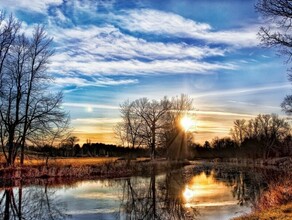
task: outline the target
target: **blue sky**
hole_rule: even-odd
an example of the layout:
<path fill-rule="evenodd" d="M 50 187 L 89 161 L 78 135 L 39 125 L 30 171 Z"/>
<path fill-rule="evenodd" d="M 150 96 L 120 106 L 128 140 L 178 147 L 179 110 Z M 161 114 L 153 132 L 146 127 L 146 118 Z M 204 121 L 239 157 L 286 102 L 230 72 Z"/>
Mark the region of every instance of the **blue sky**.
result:
<path fill-rule="evenodd" d="M 119 120 L 119 104 L 128 99 L 132 100 L 143 97 L 159 99 L 166 95 L 170 97 L 186 93 L 195 100 L 197 127 L 195 140 L 201 142 L 206 139 L 210 140 L 216 136 L 222 137 L 228 135 L 234 119 L 249 118 L 261 113 L 276 113 L 283 115 L 279 106 L 285 95 L 289 94 L 291 86 L 287 79 L 284 58 L 277 56 L 274 50 L 261 47 L 257 34 L 259 28 L 265 21 L 254 10 L 255 0 L 154 0 L 150 1 L 118 0 L 101 1 L 79 0 L 13 0 L 0 1 L 0 8 L 12 13 L 22 22 L 25 33 L 30 34 L 37 23 L 45 24 L 48 35 L 54 38 L 53 45 L 55 52 L 48 70 L 56 78 L 54 90 L 61 89 L 64 93 L 64 108 L 70 112 L 72 125 L 75 133 L 83 142 L 88 137 L 93 142 L 115 143 L 112 126 Z"/>

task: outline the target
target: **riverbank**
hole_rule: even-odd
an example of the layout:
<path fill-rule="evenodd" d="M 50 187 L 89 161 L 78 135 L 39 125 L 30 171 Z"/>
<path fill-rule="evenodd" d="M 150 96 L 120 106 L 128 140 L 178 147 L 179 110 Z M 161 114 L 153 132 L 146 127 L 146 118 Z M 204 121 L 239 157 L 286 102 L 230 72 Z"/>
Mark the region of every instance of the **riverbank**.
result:
<path fill-rule="evenodd" d="M 292 171 L 292 157 L 281 157 L 277 158 L 271 158 L 265 159 L 257 158 L 259 159 L 239 158 L 225 158 L 205 159 L 197 160 L 193 161 L 193 164 L 201 163 L 208 164 L 214 164 L 212 165 L 221 164 L 225 164 L 233 166 L 247 167 L 258 168 L 270 169 L 284 171 Z"/>
<path fill-rule="evenodd" d="M 278 206 L 272 208 L 268 210 L 262 211 L 256 211 L 251 214 L 232 219 L 235 220 L 274 220 L 272 219 L 291 220 L 292 218 L 292 203 L 289 203 L 289 204 Z"/>
<path fill-rule="evenodd" d="M 219 159 L 195 161 L 192 162 L 195 168 L 193 169 L 199 171 L 203 169 L 215 170 L 228 169 L 228 168 L 253 170 L 261 173 L 266 180 L 267 187 L 264 193 L 253 209 L 252 213 L 233 219 L 236 220 L 258 220 L 279 219 L 288 220 L 292 219 L 292 158 L 288 157 L 282 158 L 275 158 L 268 160 L 258 159 L 254 160 L 250 159 L 238 159 L 234 158 L 228 159 Z"/>
<path fill-rule="evenodd" d="M 258 220 L 277 219 L 288 220 L 292 219 L 292 175 L 291 173 L 279 179 L 273 181 L 269 183 L 268 188 L 263 194 L 255 206 L 253 212 L 250 214 L 239 217 L 233 220 Z"/>
<path fill-rule="evenodd" d="M 79 180 L 97 178 L 116 178 L 127 177 L 135 175 L 145 175 L 153 173 L 158 173 L 179 168 L 191 163 L 188 162 L 168 161 L 164 159 L 157 159 L 152 161 L 145 158 L 136 160 L 132 160 L 120 158 L 109 158 L 97 164 L 96 161 L 89 158 L 88 160 L 80 160 L 71 158 L 63 161 L 60 158 L 58 163 L 50 163 L 47 165 L 42 164 L 32 165 L 24 165 L 23 167 L 15 166 L 17 167 L 0 168 L 0 183 L 1 187 L 19 185 L 15 182 L 33 182 L 37 179 L 45 179 L 58 178 Z M 67 163 L 71 160 L 71 163 Z"/>

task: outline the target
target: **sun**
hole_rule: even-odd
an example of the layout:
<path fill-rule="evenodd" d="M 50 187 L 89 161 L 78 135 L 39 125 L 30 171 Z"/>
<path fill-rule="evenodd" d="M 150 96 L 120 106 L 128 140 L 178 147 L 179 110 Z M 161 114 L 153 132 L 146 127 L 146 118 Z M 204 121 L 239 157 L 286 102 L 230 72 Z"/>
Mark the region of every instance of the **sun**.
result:
<path fill-rule="evenodd" d="M 193 120 L 190 118 L 186 116 L 184 116 L 180 121 L 180 123 L 182 127 L 185 131 L 188 131 L 194 124 Z"/>

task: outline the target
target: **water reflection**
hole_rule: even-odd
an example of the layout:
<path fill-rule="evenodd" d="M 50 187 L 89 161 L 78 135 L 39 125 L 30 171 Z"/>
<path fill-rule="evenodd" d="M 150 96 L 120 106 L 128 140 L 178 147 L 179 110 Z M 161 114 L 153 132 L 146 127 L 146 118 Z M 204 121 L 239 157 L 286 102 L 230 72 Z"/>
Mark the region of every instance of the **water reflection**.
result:
<path fill-rule="evenodd" d="M 134 177 L 122 179 L 117 179 L 82 181 L 69 186 L 65 184 L 53 187 L 48 185 L 11 188 L 6 188 L 0 192 L 0 219 L 10 220 L 11 219 L 73 219 L 162 219 L 168 219 L 172 220 L 179 219 L 229 219 L 233 217 L 250 211 L 250 207 L 259 199 L 262 192 L 265 187 L 265 176 L 262 172 L 247 171 L 238 169 L 212 168 L 205 167 L 201 168 L 196 167 L 192 167 L 187 169 L 171 171 L 163 174 L 157 175 L 154 168 L 148 176 L 144 177 Z"/>
<path fill-rule="evenodd" d="M 184 185 L 184 177 L 181 172 L 170 172 L 165 175 L 156 176 L 154 170 L 149 178 L 145 179 L 141 182 L 137 182 L 137 180 L 133 179 L 129 179 L 125 181 L 123 189 L 123 194 L 121 204 L 121 218 L 124 219 L 193 219 L 196 215 L 196 209 L 191 209 L 185 206 L 183 199 L 181 195 L 181 190 Z"/>
<path fill-rule="evenodd" d="M 47 185 L 41 187 L 29 187 L 23 188 L 21 185 L 17 188 L 7 188 L 0 192 L 0 218 L 6 220 L 39 219 L 46 220 L 48 219 L 53 220 L 57 220 L 66 219 L 67 215 L 65 213 L 65 207 L 64 203 L 60 202 L 55 195 L 55 191 L 48 189 Z"/>

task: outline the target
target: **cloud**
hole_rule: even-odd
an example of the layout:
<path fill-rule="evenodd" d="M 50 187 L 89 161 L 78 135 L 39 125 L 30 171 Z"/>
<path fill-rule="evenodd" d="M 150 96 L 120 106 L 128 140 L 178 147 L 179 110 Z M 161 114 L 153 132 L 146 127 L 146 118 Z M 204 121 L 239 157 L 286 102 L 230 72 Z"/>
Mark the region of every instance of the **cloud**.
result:
<path fill-rule="evenodd" d="M 59 77 L 54 80 L 54 83 L 58 85 L 64 86 L 68 86 L 73 85 L 80 87 L 89 86 L 99 86 L 97 87 L 106 86 L 114 86 L 130 84 L 134 84 L 138 83 L 138 80 L 136 79 L 114 79 L 106 77 L 100 77 L 96 79 L 89 80 L 83 79 L 85 78 L 73 77 Z"/>
<path fill-rule="evenodd" d="M 135 9 L 133 10 L 124 11 L 124 15 L 117 15 L 116 18 L 121 27 L 134 32 L 162 35 L 179 37 L 184 38 L 193 38 L 203 40 L 209 43 L 231 45 L 235 47 L 253 47 L 258 45 L 259 41 L 257 37 L 257 33 L 260 25 L 253 25 L 236 29 L 231 30 L 219 31 L 213 29 L 209 24 L 205 23 L 201 23 L 188 19 L 176 14 L 172 13 L 149 9 Z"/>
<path fill-rule="evenodd" d="M 66 102 L 62 104 L 63 106 L 68 107 L 83 108 L 87 109 L 89 107 L 99 109 L 105 109 L 118 110 L 119 108 L 119 106 L 106 105 L 102 104 L 98 104 L 84 103 L 78 103 Z"/>
<path fill-rule="evenodd" d="M 119 118 L 76 118 L 72 120 L 71 121 L 71 122 L 73 126 L 74 126 L 78 128 L 74 130 L 74 133 L 89 133 L 87 134 L 94 133 L 113 133 L 113 129 L 116 124 L 122 120 Z"/>
<path fill-rule="evenodd" d="M 282 83 L 283 84 L 268 85 L 260 87 L 248 88 L 242 88 L 226 90 L 215 91 L 200 93 L 192 96 L 193 98 L 197 98 L 213 96 L 228 96 L 228 95 L 232 96 L 236 94 L 251 93 L 251 94 L 254 93 L 271 90 L 277 90 L 291 87 L 291 84 L 285 83 L 284 84 Z"/>
<path fill-rule="evenodd" d="M 120 118 L 77 118 L 70 120 L 74 123 L 81 124 L 81 125 L 86 124 L 115 124 L 119 122 L 121 122 L 122 119 Z"/>
<path fill-rule="evenodd" d="M 253 115 L 249 114 L 244 114 L 231 112 L 227 112 L 213 111 L 201 111 L 200 110 L 192 112 L 197 115 L 208 115 L 223 116 L 229 116 L 244 117 L 253 117 Z"/>
<path fill-rule="evenodd" d="M 153 42 L 149 42 L 141 38 L 137 38 L 123 33 L 118 29 L 110 25 L 102 27 L 93 26 L 87 27 L 78 27 L 70 29 L 56 29 L 53 34 L 57 43 L 61 44 L 59 49 L 62 49 L 64 45 L 72 51 L 73 49 L 88 53 L 88 55 L 94 55 L 101 59 L 134 59 L 140 58 L 152 60 L 161 59 L 201 59 L 206 57 L 219 56 L 224 56 L 225 50 L 218 48 L 211 48 L 207 46 L 202 46 L 200 47 L 183 43 L 173 43 Z M 82 53 L 79 52 L 77 55 Z"/>
<path fill-rule="evenodd" d="M 276 106 L 262 105 L 257 103 L 245 102 L 237 101 L 233 100 L 229 100 L 228 102 L 236 105 L 249 106 L 251 106 L 259 108 L 259 107 L 267 109 L 271 109 L 280 110 L 281 108 L 280 106 Z"/>
<path fill-rule="evenodd" d="M 111 25 L 107 25 L 102 27 L 93 26 L 79 27 L 63 29 L 56 27 L 50 30 L 56 42 L 56 53 L 52 58 L 51 71 L 61 74 L 66 74 L 76 72 L 93 75 L 113 75 L 160 74 L 165 73 L 169 74 L 184 73 L 204 73 L 221 69 L 234 69 L 237 67 L 233 64 L 210 63 L 206 61 L 202 61 L 205 57 L 224 56 L 226 51 L 219 48 L 211 48 L 207 46 L 197 47 L 199 46 L 189 45 L 183 42 L 177 43 L 149 42 L 143 39 L 122 33 L 119 29 Z"/>
<path fill-rule="evenodd" d="M 232 70 L 236 69 L 236 65 L 229 63 L 225 64 L 215 63 L 201 62 L 190 60 L 169 60 L 161 60 L 146 62 L 135 60 L 106 61 L 95 61 L 85 62 L 71 61 L 67 65 L 62 62 L 56 62 L 56 60 L 50 65 L 50 69 L 52 72 L 61 73 L 65 74 L 69 72 L 76 71 L 86 74 L 90 75 L 94 74 L 111 75 L 133 75 L 166 74 L 178 74 L 182 73 L 197 74 L 206 74 L 211 73 L 218 70 Z"/>
<path fill-rule="evenodd" d="M 60 5 L 63 3 L 63 0 L 31 0 L 28 2 L 29 1 L 19 0 L 12 0 L 14 1 L 4 0 L 6 1 L 1 1 L 1 8 L 10 8 L 16 10 L 26 10 L 41 13 L 46 13 L 48 8 L 51 6 L 55 6 Z"/>

